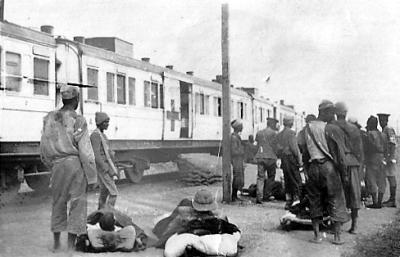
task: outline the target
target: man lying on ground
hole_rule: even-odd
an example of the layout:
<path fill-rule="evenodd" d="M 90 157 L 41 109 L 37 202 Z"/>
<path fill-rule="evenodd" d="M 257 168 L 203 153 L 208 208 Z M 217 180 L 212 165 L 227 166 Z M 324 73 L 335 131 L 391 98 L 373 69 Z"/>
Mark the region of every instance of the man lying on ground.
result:
<path fill-rule="evenodd" d="M 240 231 L 235 225 L 228 222 L 226 217 L 220 218 L 216 211 L 217 205 L 215 198 L 211 192 L 204 188 L 196 193 L 193 200 L 183 199 L 174 210 L 171 215 L 159 221 L 154 227 L 153 232 L 159 239 L 155 246 L 158 248 L 165 248 L 164 252 L 164 256 L 169 257 L 175 257 L 188 255 L 191 256 L 205 256 L 226 253 L 225 256 L 230 256 L 237 253 L 237 244 L 240 238 Z"/>
<path fill-rule="evenodd" d="M 146 247 L 148 237 L 140 227 L 135 224 L 129 216 L 118 211 L 112 208 L 106 208 L 94 212 L 89 215 L 87 219 L 87 238 L 81 238 L 79 246 L 80 250 L 87 252 L 109 252 L 120 251 L 127 252 L 144 250 Z"/>

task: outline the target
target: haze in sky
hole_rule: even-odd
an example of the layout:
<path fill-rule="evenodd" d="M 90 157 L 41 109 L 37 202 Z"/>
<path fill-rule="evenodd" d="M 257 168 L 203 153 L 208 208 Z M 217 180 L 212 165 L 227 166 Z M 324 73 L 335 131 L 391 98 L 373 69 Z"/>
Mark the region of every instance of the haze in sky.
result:
<path fill-rule="evenodd" d="M 266 97 L 275 100 L 284 99 L 286 104 L 294 104 L 297 110 L 316 114 L 319 102 L 323 99 L 346 102 L 349 108 L 349 116 L 356 116 L 363 126 L 369 115 L 381 112 L 391 113 L 390 124 L 399 131 L 400 113 L 400 1 L 339 0 L 335 1 L 313 0 L 277 0 L 263 1 L 251 0 L 247 1 L 228 1 L 230 6 L 230 37 L 231 83 L 236 86 L 259 87 Z M 172 1 L 150 0 L 145 1 L 99 0 L 21 0 L 15 1 L 5 0 L 5 19 L 23 26 L 36 27 L 46 24 L 54 25 L 56 35 L 93 37 L 98 36 L 115 36 L 134 43 L 134 58 L 150 57 L 152 63 L 162 66 L 172 63 L 178 71 L 194 71 L 195 75 L 210 80 L 221 73 L 221 45 L 220 41 L 221 27 L 221 1 L 209 0 L 176 0 Z"/>

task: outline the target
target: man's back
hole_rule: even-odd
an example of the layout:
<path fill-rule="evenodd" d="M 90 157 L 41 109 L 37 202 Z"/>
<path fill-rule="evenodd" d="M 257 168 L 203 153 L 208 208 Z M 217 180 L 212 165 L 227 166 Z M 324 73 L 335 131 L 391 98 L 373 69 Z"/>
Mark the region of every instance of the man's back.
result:
<path fill-rule="evenodd" d="M 277 132 L 272 129 L 268 127 L 258 132 L 257 131 L 256 139 L 258 146 L 258 151 L 256 155 L 256 158 L 260 158 L 277 159 L 276 152 L 275 154 L 276 146 L 276 138 Z"/>

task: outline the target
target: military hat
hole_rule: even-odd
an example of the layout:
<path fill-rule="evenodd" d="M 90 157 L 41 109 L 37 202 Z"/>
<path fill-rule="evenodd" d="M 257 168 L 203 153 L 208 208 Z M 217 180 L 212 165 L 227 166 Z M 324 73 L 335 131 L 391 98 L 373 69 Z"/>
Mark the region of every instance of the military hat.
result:
<path fill-rule="evenodd" d="M 305 118 L 306 123 L 308 123 L 314 120 L 316 120 L 316 116 L 313 114 L 308 114 Z"/>
<path fill-rule="evenodd" d="M 242 121 L 240 119 L 236 119 L 232 121 L 231 124 L 232 128 L 236 128 L 240 126 L 241 124 L 242 126 Z"/>
<path fill-rule="evenodd" d="M 96 112 L 95 115 L 95 119 L 96 125 L 99 125 L 105 121 L 110 119 L 108 115 L 106 114 L 108 113 L 102 112 Z"/>
<path fill-rule="evenodd" d="M 343 102 L 337 102 L 335 105 L 335 110 L 336 114 L 346 114 L 348 110 L 348 109 L 345 103 Z"/>
<path fill-rule="evenodd" d="M 378 113 L 377 115 L 379 119 L 389 119 L 387 118 L 391 115 L 390 114 L 384 113 Z"/>
<path fill-rule="evenodd" d="M 216 210 L 218 206 L 217 204 L 214 196 L 209 190 L 205 189 L 200 189 L 195 195 L 193 200 L 192 201 L 192 205 L 195 210 L 200 211 L 211 211 Z"/>
<path fill-rule="evenodd" d="M 320 104 L 319 105 L 318 110 L 322 110 L 330 108 L 334 108 L 334 105 L 331 101 L 327 100 L 322 100 Z"/>
<path fill-rule="evenodd" d="M 62 85 L 60 91 L 62 99 L 72 99 L 79 96 L 79 88 L 75 86 L 66 85 Z"/>
<path fill-rule="evenodd" d="M 268 117 L 267 120 L 267 122 L 278 123 L 279 121 L 277 119 Z"/>
<path fill-rule="evenodd" d="M 286 125 L 293 124 L 294 120 L 294 117 L 292 116 L 284 116 L 283 120 L 283 124 Z"/>

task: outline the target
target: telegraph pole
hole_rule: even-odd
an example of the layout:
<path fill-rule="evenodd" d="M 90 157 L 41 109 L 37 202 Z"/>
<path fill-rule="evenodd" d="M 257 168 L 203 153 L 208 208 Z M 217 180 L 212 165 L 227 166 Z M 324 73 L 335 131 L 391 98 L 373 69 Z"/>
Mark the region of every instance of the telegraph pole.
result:
<path fill-rule="evenodd" d="M 221 13 L 222 20 L 221 25 L 222 25 L 221 36 L 222 62 L 222 80 L 223 120 L 223 156 L 222 160 L 223 164 L 222 166 L 223 192 L 223 202 L 231 202 L 231 164 L 230 141 L 230 135 L 231 131 L 230 124 L 230 85 L 229 62 L 229 11 L 228 4 L 222 4 Z"/>

